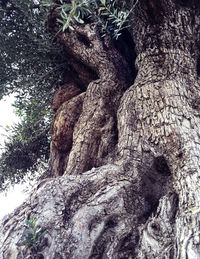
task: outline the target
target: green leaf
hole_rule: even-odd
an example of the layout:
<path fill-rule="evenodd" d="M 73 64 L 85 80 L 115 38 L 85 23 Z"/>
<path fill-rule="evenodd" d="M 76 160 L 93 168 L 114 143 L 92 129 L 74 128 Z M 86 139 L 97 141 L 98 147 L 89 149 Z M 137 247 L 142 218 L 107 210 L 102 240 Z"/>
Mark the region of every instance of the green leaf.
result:
<path fill-rule="evenodd" d="M 74 18 L 78 23 L 83 24 L 84 22 L 82 19 L 76 16 Z"/>
<path fill-rule="evenodd" d="M 63 33 L 69 26 L 68 20 L 64 25 L 62 29 Z"/>
<path fill-rule="evenodd" d="M 106 0 L 100 0 L 100 1 L 104 6 L 106 4 Z"/>
<path fill-rule="evenodd" d="M 69 24 L 69 29 L 73 31 L 74 31 L 74 28 L 70 25 Z"/>
<path fill-rule="evenodd" d="M 65 24 L 65 21 L 61 20 L 62 19 L 57 18 L 57 21 L 62 24 Z"/>
<path fill-rule="evenodd" d="M 67 13 L 62 9 L 61 13 L 60 14 L 63 19 L 67 19 L 68 17 Z"/>
<path fill-rule="evenodd" d="M 63 4 L 65 5 L 61 5 L 63 6 L 59 8 L 61 8 L 66 12 L 70 11 L 72 7 L 71 8 L 71 4 Z"/>

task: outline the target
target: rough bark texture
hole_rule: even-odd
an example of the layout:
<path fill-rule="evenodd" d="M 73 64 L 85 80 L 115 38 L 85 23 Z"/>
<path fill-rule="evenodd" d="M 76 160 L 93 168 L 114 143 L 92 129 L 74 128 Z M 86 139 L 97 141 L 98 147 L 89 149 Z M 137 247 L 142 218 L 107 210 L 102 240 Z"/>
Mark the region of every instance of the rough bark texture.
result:
<path fill-rule="evenodd" d="M 59 41 L 65 45 L 71 65 L 69 73 L 65 75 L 65 83 L 54 96 L 53 108 L 56 112 L 52 127 L 52 142 L 49 169 L 46 175 L 51 178 L 42 181 L 28 200 L 2 223 L 2 237 L 0 252 L 0 258 L 86 258 L 90 259 L 111 258 L 165 258 L 200 259 L 200 232 L 199 225 L 200 201 L 199 184 L 200 170 L 199 161 L 200 153 L 199 72 L 200 13 L 198 1 L 140 0 L 134 13 L 135 25 L 130 28 L 130 32 L 125 32 L 118 43 L 111 43 L 101 38 L 96 25 L 92 23 L 79 26 L 73 31 L 60 34 Z M 38 219 L 41 227 L 47 230 L 38 249 L 37 255 L 28 255 L 28 250 L 18 245 L 23 238 L 24 222 L 31 213 Z"/>

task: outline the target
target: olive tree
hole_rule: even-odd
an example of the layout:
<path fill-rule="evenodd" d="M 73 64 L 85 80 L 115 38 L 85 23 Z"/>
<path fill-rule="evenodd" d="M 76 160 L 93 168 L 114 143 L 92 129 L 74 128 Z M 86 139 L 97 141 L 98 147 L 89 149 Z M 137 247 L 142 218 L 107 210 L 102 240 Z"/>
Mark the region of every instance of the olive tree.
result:
<path fill-rule="evenodd" d="M 131 25 L 123 30 L 117 41 L 111 39 L 108 33 L 103 38 L 99 23 L 94 16 L 87 16 L 77 22 L 67 19 L 72 9 L 68 8 L 63 24 L 69 23 L 57 35 L 57 40 L 64 46 L 70 61 L 70 68 L 65 74 L 65 80 L 54 96 L 53 106 L 56 113 L 52 125 L 52 139 L 49 166 L 45 179 L 39 183 L 33 195 L 3 223 L 4 237 L 0 251 L 5 258 L 22 258 L 28 254 L 27 248 L 21 249 L 18 242 L 23 235 L 23 222 L 32 213 L 38 218 L 40 226 L 48 230 L 36 254 L 42 258 L 186 258 L 194 259 L 200 257 L 199 245 L 200 241 L 199 218 L 200 203 L 199 184 L 199 74 L 200 9 L 198 1 L 164 0 L 140 0 L 130 14 Z M 56 6 L 52 11 L 49 20 L 52 27 L 56 27 L 61 15 Z M 129 8 L 136 2 L 126 1 Z M 63 4 L 56 2 L 62 12 Z"/>

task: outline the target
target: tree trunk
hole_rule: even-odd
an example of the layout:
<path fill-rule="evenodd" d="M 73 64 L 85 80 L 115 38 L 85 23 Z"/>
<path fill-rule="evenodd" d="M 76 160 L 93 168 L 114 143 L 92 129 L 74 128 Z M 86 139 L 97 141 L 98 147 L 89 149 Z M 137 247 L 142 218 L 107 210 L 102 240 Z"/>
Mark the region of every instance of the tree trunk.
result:
<path fill-rule="evenodd" d="M 65 76 L 65 83 L 54 96 L 53 107 L 56 112 L 52 127 L 52 141 L 48 177 L 39 184 L 30 198 L 17 210 L 3 222 L 2 229 L 3 235 L 0 251 L 1 258 L 66 258 L 73 259 L 86 258 L 90 259 L 99 258 L 164 258 L 169 259 L 173 258 L 192 259 L 200 258 L 200 232 L 199 228 L 200 196 L 198 180 L 200 176 L 199 159 L 200 154 L 199 127 L 199 73 L 200 12 L 198 1 L 140 0 L 134 12 L 134 23 L 129 32 L 124 32 L 119 42 L 112 43 L 100 37 L 97 26 L 93 23 L 77 26 L 75 31 L 65 32 L 58 36 L 60 42 L 65 45 L 71 65 L 69 71 Z M 24 222 L 33 213 L 42 228 L 47 230 L 34 255 L 30 255 L 27 248 L 18 245 L 23 238 Z"/>

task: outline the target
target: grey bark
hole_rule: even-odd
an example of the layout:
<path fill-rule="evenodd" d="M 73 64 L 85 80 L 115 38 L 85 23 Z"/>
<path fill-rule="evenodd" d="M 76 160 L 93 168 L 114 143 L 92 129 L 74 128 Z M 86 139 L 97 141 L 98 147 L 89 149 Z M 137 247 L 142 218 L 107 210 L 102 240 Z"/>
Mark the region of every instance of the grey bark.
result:
<path fill-rule="evenodd" d="M 60 34 L 59 41 L 65 45 L 71 64 L 71 77 L 67 74 L 65 85 L 58 90 L 63 93 L 59 100 L 59 91 L 55 94 L 53 105 L 56 112 L 52 127 L 52 142 L 48 176 L 53 177 L 42 181 L 29 199 L 7 219 L 3 223 L 0 256 L 4 258 L 28 258 L 28 250 L 18 245 L 23 236 L 23 225 L 26 218 L 33 214 L 38 218 L 41 226 L 47 231 L 38 249 L 38 257 L 45 258 L 155 258 L 178 258 L 191 259 L 200 258 L 200 241 L 199 218 L 200 206 L 199 183 L 199 156 L 200 152 L 199 129 L 199 74 L 200 10 L 197 1 L 175 1 L 169 0 L 153 1 L 140 0 L 134 12 L 135 25 L 130 28 L 131 33 L 124 34 L 117 46 L 101 38 L 96 25 L 92 23 L 79 26 L 73 31 Z M 135 63 L 137 71 L 136 79 L 132 65 L 135 57 L 132 39 L 134 39 L 137 57 Z"/>

